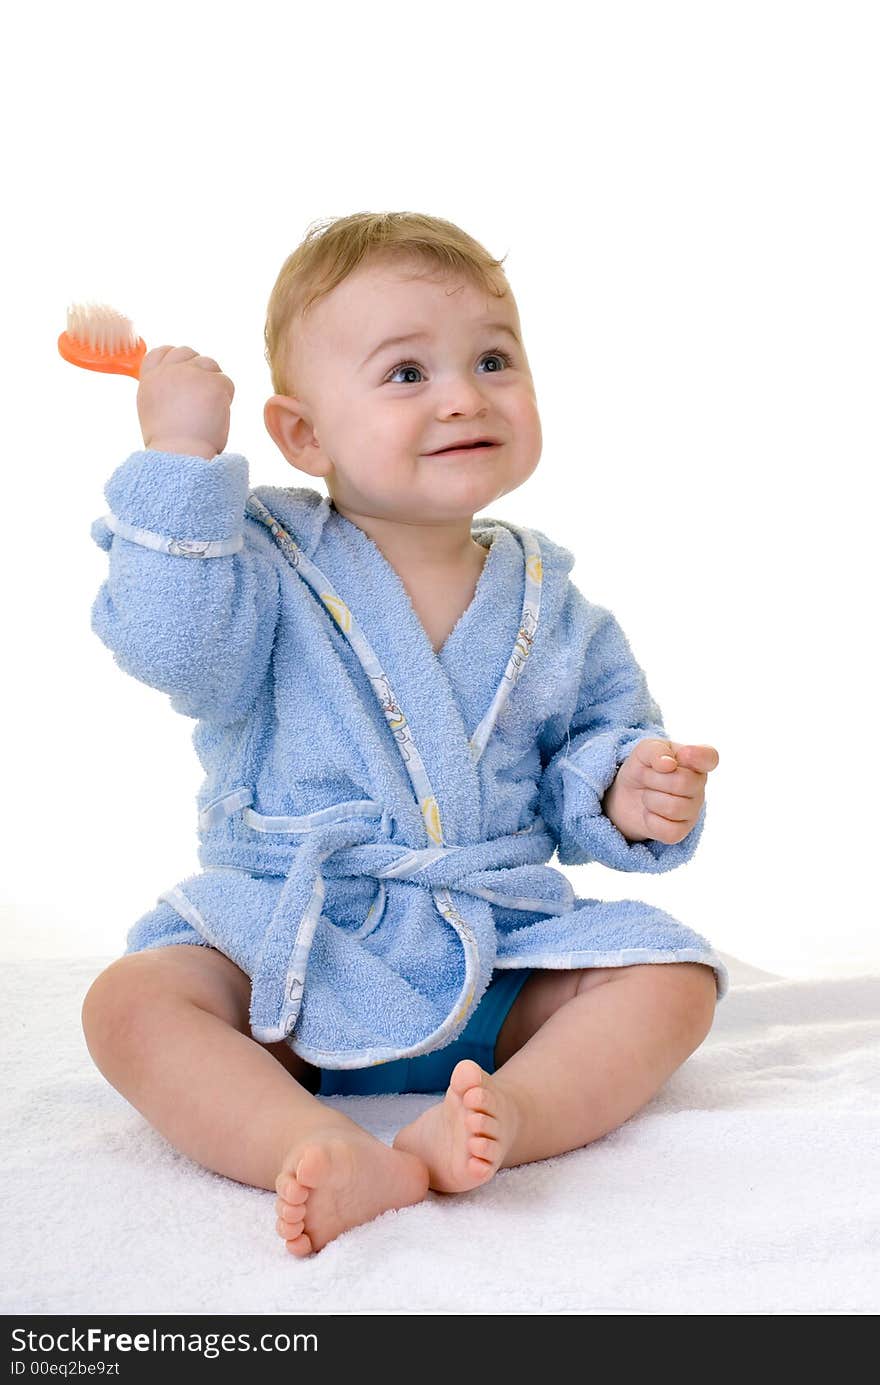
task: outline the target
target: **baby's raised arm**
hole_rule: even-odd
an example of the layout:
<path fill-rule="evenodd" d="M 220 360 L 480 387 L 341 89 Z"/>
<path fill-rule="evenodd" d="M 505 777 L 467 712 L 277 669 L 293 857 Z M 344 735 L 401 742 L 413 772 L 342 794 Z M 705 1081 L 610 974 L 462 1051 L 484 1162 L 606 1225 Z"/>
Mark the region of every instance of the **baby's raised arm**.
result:
<path fill-rule="evenodd" d="M 244 456 L 225 452 L 234 386 L 215 361 L 186 347 L 160 346 L 144 357 L 136 403 L 146 450 L 133 453 L 112 475 L 104 490 L 111 511 L 92 525 L 92 538 L 109 553 L 109 573 L 92 607 L 92 628 L 127 673 L 170 695 L 173 707 L 184 715 L 227 722 L 243 717 L 251 705 L 268 669 L 280 604 L 277 566 L 245 521 L 249 466 Z"/>

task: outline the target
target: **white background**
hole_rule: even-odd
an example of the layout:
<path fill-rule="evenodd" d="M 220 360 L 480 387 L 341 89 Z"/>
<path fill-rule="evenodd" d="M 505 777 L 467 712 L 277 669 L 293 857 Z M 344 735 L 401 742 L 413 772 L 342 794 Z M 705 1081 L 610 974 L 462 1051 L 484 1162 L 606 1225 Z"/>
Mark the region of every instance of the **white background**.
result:
<path fill-rule="evenodd" d="M 654 902 L 749 963 L 794 977 L 878 969 L 875 581 L 880 210 L 878 206 L 878 8 L 856 3 L 544 3 L 539 6 L 219 4 L 87 4 L 14 13 L 0 98 L 6 136 L 2 360 L 5 481 L 4 592 L 8 660 L 3 677 L 4 956 L 117 955 L 129 926 L 170 886 L 197 869 L 195 799 L 201 773 L 190 739 L 194 723 L 174 713 L 165 696 L 125 676 L 90 628 L 90 611 L 108 561 L 88 535 L 110 473 L 141 444 L 133 380 L 73 369 L 55 351 L 69 302 L 100 300 L 127 312 L 148 344 L 183 343 L 217 358 L 237 384 L 228 448 L 249 457 L 251 486 L 310 484 L 289 468 L 262 425 L 262 405 L 273 389 L 261 350 L 265 306 L 279 266 L 316 219 L 364 210 L 420 210 L 454 220 L 502 257 L 518 303 L 542 415 L 545 452 L 535 476 L 488 513 L 538 528 L 576 553 L 575 582 L 620 619 L 675 740 L 712 743 L 719 751 L 703 841 L 690 865 L 662 877 L 566 867 L 579 894 Z"/>

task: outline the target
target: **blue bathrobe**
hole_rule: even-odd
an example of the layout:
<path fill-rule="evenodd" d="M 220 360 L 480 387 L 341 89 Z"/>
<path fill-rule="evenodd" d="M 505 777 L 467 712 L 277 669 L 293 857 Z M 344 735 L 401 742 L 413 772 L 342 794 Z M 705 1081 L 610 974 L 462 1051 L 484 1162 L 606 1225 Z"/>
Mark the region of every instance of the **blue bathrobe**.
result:
<path fill-rule="evenodd" d="M 263 486 L 249 492 L 247 460 L 230 452 L 212 459 L 139 450 L 115 470 L 104 491 L 110 511 L 92 524 L 92 537 L 109 555 L 109 572 L 92 607 L 92 627 L 124 671 L 169 695 L 174 709 L 197 720 L 192 738 L 206 775 L 197 799 L 200 872 L 167 889 L 128 934 L 127 952 L 180 943 L 214 946 L 251 978 L 250 1025 L 256 1040 L 284 1040 L 306 1061 L 321 1068 L 361 1068 L 442 1048 L 461 1033 L 497 968 L 575 968 L 694 961 L 714 968 L 719 999 L 729 988 L 725 966 L 705 938 L 648 903 L 577 898 L 567 877 L 547 864 L 556 850 L 561 865 L 597 861 L 620 871 L 661 872 L 690 859 L 703 829 L 705 811 L 682 843 L 629 843 L 602 812 L 601 801 L 622 762 L 641 738 L 666 736 L 658 709 L 614 615 L 586 600 L 569 578 L 574 556 L 538 531 L 482 516 L 473 521 L 473 538 L 489 550 L 473 599 L 439 652 L 435 653 L 398 575 L 369 536 L 313 489 Z"/>

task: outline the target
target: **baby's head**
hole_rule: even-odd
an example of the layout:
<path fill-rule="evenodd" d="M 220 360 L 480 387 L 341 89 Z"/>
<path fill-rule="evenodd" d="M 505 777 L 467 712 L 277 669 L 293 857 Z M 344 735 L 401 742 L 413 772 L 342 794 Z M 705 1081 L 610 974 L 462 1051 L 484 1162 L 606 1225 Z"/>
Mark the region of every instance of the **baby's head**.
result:
<path fill-rule="evenodd" d="M 275 392 L 263 410 L 267 429 L 290 464 L 308 475 L 322 478 L 340 512 L 410 523 L 443 523 L 471 516 L 523 483 L 536 468 L 543 447 L 537 403 L 515 301 L 500 264 L 477 242 L 449 221 L 413 213 L 358 213 L 314 228 L 284 263 L 270 297 L 265 332 L 267 358 Z M 491 438 L 495 445 L 442 456 L 430 455 L 455 443 L 476 438 Z"/>

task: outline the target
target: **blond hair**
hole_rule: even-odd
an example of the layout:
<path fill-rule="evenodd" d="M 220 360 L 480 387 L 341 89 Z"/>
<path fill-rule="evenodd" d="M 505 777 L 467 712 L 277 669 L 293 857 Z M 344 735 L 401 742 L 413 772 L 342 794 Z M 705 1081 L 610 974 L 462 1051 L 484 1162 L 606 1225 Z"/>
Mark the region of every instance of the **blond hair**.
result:
<path fill-rule="evenodd" d="M 384 261 L 421 263 L 426 269 L 461 273 L 496 297 L 504 297 L 510 288 L 500 260 L 494 259 L 482 245 L 455 224 L 440 218 L 412 212 L 358 213 L 311 223 L 301 244 L 286 258 L 270 295 L 265 326 L 265 356 L 270 369 L 274 393 L 288 396 L 297 392 L 290 369 L 292 324 L 304 317 L 314 302 L 329 293 L 369 257 Z"/>

